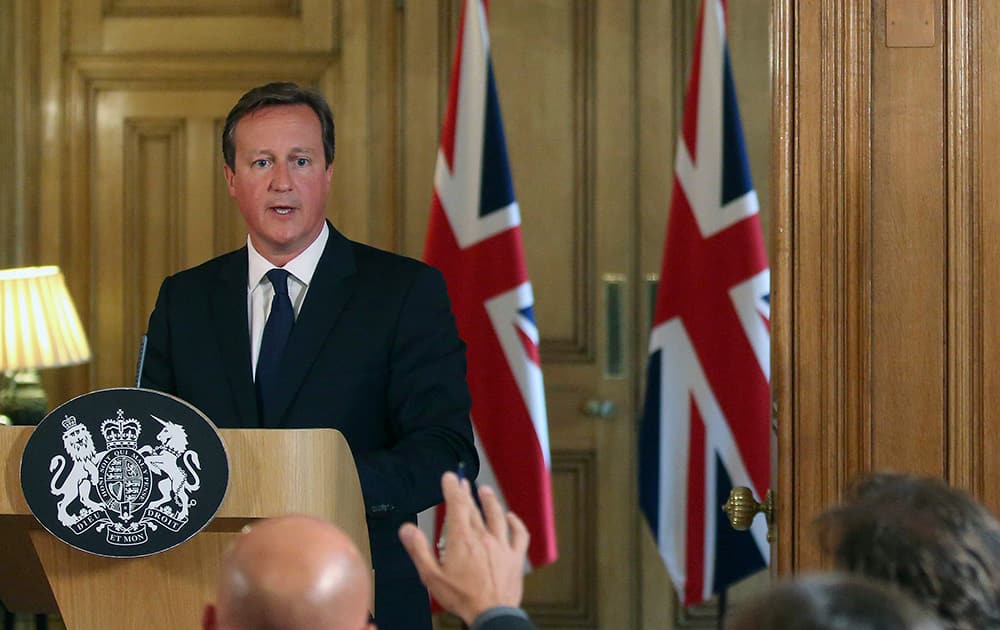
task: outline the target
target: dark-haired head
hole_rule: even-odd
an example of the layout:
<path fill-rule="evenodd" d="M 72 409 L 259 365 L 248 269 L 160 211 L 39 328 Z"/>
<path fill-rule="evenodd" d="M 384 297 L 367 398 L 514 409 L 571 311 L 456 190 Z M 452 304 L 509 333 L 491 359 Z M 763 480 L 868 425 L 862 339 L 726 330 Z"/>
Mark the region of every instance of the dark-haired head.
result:
<path fill-rule="evenodd" d="M 779 584 L 756 598 L 737 611 L 726 626 L 728 630 L 909 630 L 939 630 L 943 628 L 930 612 L 921 607 L 907 595 L 889 585 L 856 575 L 833 574 L 803 577 Z"/>
<path fill-rule="evenodd" d="M 329 106 L 323 96 L 315 91 L 301 87 L 292 82 L 273 82 L 252 89 L 245 93 L 231 110 L 227 116 L 222 133 L 222 146 L 225 163 L 231 169 L 235 169 L 235 132 L 238 122 L 244 117 L 265 107 L 303 104 L 308 106 L 316 113 L 321 125 L 325 162 L 325 167 L 329 167 L 334 158 L 335 148 L 335 127 L 332 113 Z"/>
<path fill-rule="evenodd" d="M 987 509 L 965 493 L 950 487 L 941 480 L 894 473 L 877 473 L 862 479 L 851 489 L 843 504 L 824 513 L 818 520 L 821 544 L 833 557 L 837 568 L 893 583 L 936 612 L 949 629 L 1000 629 L 1000 524 Z"/>

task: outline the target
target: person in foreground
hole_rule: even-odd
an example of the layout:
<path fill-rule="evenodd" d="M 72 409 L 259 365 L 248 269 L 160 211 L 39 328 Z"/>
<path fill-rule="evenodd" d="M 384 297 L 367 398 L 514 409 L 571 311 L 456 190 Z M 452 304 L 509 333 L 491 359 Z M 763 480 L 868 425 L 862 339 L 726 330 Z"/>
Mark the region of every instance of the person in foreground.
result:
<path fill-rule="evenodd" d="M 402 522 L 415 522 L 417 513 L 441 501 L 439 476 L 464 461 L 470 479 L 479 472 L 469 415 L 471 400 L 465 378 L 465 346 L 459 338 L 442 275 L 426 264 L 348 240 L 325 219 L 326 203 L 334 171 L 334 121 L 328 105 L 321 95 L 291 83 L 272 83 L 248 90 L 228 114 L 222 134 L 225 180 L 249 231 L 246 246 L 164 279 L 149 321 L 141 386 L 176 395 L 203 411 L 219 428 L 338 429 L 346 439 L 354 457 L 364 498 L 375 577 L 375 614 L 380 630 L 431 630 L 428 595 L 396 534 Z"/>
<path fill-rule="evenodd" d="M 373 630 L 375 626 L 369 623 L 369 606 L 372 594 L 371 575 L 357 549 L 346 534 L 328 522 L 310 516 L 286 516 L 260 521 L 239 537 L 224 557 L 219 578 L 216 603 L 205 607 L 202 626 L 206 630 Z"/>
<path fill-rule="evenodd" d="M 726 624 L 727 630 L 919 630 L 941 630 L 942 626 L 930 613 L 921 607 L 908 596 L 889 585 L 859 576 L 846 574 L 831 574 L 810 576 L 794 579 L 771 588 L 741 607 Z"/>
<path fill-rule="evenodd" d="M 451 473 L 444 473 L 441 485 L 447 509 L 445 522 L 446 536 L 441 561 L 435 558 L 425 534 L 413 524 L 404 524 L 399 531 L 399 536 L 430 593 L 443 607 L 457 615 L 473 630 L 531 630 L 536 627 L 519 607 L 523 593 L 524 568 L 530 536 L 523 522 L 512 512 L 505 513 L 493 490 L 485 485 L 478 490 L 482 513 L 473 498 L 470 484 Z"/>
<path fill-rule="evenodd" d="M 950 487 L 942 480 L 895 473 L 877 473 L 864 478 L 851 489 L 844 503 L 819 516 L 818 523 L 822 544 L 839 569 L 890 582 L 909 594 L 918 602 L 937 614 L 947 628 L 955 630 L 984 630 L 1000 628 L 1000 524 L 990 512 L 966 493 Z"/>

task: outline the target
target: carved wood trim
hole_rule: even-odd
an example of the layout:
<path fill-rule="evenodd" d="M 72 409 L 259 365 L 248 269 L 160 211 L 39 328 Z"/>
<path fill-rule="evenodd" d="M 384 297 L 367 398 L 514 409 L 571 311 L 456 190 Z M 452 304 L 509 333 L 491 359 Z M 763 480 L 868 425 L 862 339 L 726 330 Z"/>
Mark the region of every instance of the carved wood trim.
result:
<path fill-rule="evenodd" d="M 675 0 L 672 4 L 672 58 L 673 62 L 672 85 L 671 93 L 673 97 L 672 146 L 676 146 L 678 134 L 683 124 L 684 106 L 694 50 L 695 33 L 700 3 L 696 0 Z"/>
<path fill-rule="evenodd" d="M 947 279 L 947 473 L 949 482 L 982 497 L 984 490 L 983 467 L 983 380 L 982 237 L 980 216 L 983 206 L 979 184 L 981 163 L 980 104 L 979 98 L 981 25 L 979 0 L 947 0 L 945 10 L 946 115 L 947 185 L 948 248 Z"/>
<path fill-rule="evenodd" d="M 825 486 L 837 496 L 826 496 L 828 503 L 836 500 L 856 474 L 871 469 L 871 284 L 871 192 L 872 170 L 871 143 L 871 0 L 859 0 L 851 3 L 833 2 L 827 3 L 829 35 L 836 47 L 830 55 L 824 55 L 824 64 L 831 73 L 824 82 L 824 126 L 831 134 L 823 159 L 827 180 L 823 185 L 825 216 L 836 217 L 827 234 L 835 248 L 831 273 L 835 280 L 832 298 L 836 305 L 834 324 L 836 389 L 828 416 L 837 418 L 834 448 L 822 450 L 828 455 L 827 470 L 836 474 L 834 486 Z"/>
<path fill-rule="evenodd" d="M 0 81 L 3 85 L 14 87 L 0 92 L 0 111 L 10 113 L 0 118 L 0 145 L 11 148 L 16 154 L 23 145 L 17 137 L 17 126 L 15 120 L 21 111 L 16 102 L 15 92 L 23 82 L 17 80 L 18 69 L 16 65 L 17 49 L 15 17 L 15 2 L 0 3 Z M 0 268 L 17 266 L 25 257 L 19 253 L 19 243 L 25 243 L 23 223 L 24 214 L 19 207 L 17 187 L 14 180 L 18 178 L 16 172 L 13 177 L 4 177 L 0 183 L 0 223 L 6 227 L 0 240 Z M 18 161 L 14 160 L 14 167 L 16 170 Z"/>
<path fill-rule="evenodd" d="M 198 0 L 177 0 L 153 2 L 137 2 L 133 0 L 104 0 L 102 4 L 102 16 L 122 18 L 151 17 L 212 16 L 216 17 L 237 16 L 262 16 L 299 17 L 301 13 L 301 0 L 236 0 L 205 2 Z"/>
<path fill-rule="evenodd" d="M 848 3 L 831 0 L 815 3 L 775 0 L 773 7 L 773 87 L 774 93 L 772 162 L 775 259 L 773 283 L 773 395 L 779 440 L 777 569 L 781 574 L 820 563 L 810 524 L 817 513 L 839 498 L 849 480 L 870 466 L 871 458 L 871 233 L 871 0 Z M 820 129 L 819 146 L 805 151 L 799 142 L 807 129 Z M 807 42 L 803 33 L 818 26 L 818 39 Z M 810 453 L 809 462 L 799 454 Z"/>
<path fill-rule="evenodd" d="M 290 53 L 286 54 L 241 55 L 230 58 L 216 55 L 187 55 L 131 54 L 127 56 L 109 55 L 75 55 L 69 62 L 70 71 L 93 89 L 134 89 L 220 87 L 248 88 L 270 80 L 289 80 L 308 85 L 317 85 L 335 58 L 328 53 Z"/>
<path fill-rule="evenodd" d="M 770 168 L 771 188 L 773 263 L 771 278 L 771 375 L 772 424 L 777 437 L 777 474 L 771 476 L 777 487 L 777 521 L 778 543 L 773 546 L 772 568 L 781 574 L 790 574 L 794 565 L 793 552 L 796 547 L 794 520 L 794 501 L 788 500 L 793 490 L 794 460 L 793 420 L 796 416 L 794 389 L 794 373 L 790 368 L 794 357 L 793 336 L 794 326 L 792 252 L 794 248 L 792 212 L 794 199 L 795 129 L 795 35 L 797 31 L 793 0 L 774 0 L 771 5 L 771 69 L 772 111 L 771 118 L 772 138 Z"/>
<path fill-rule="evenodd" d="M 126 119 L 124 127 L 124 202 L 122 226 L 123 247 L 122 334 L 127 349 L 131 341 L 136 344 L 146 331 L 146 320 L 139 313 L 144 313 L 144 281 L 149 273 L 149 265 L 146 220 L 142 214 L 149 194 L 144 177 L 151 166 L 145 161 L 144 142 L 157 141 L 166 143 L 168 170 L 160 175 L 169 182 L 163 187 L 166 197 L 160 204 L 166 211 L 165 221 L 166 229 L 160 241 L 166 244 L 167 268 L 177 268 L 183 258 L 182 243 L 184 209 L 182 192 L 185 188 L 185 125 L 182 119 Z M 133 357 L 126 352 L 123 373 L 128 375 L 134 368 Z M 95 284 L 99 281 L 92 277 L 90 283 Z"/>
<path fill-rule="evenodd" d="M 563 362 L 572 361 L 592 361 L 596 355 L 596 341 L 594 319 L 597 303 L 594 260 L 595 244 L 595 213 L 596 151 L 595 140 L 597 132 L 595 110 L 597 64 L 596 19 L 595 3 L 577 0 L 574 4 L 573 90 L 576 95 L 575 127 L 583 131 L 575 136 L 574 154 L 576 158 L 574 173 L 578 185 L 574 187 L 576 194 L 573 204 L 576 215 L 574 227 L 574 268 L 577 276 L 572 280 L 573 290 L 571 307 L 575 313 L 573 337 L 569 339 L 541 339 L 540 349 L 547 360 Z"/>
<path fill-rule="evenodd" d="M 52 4 L 60 4 L 65 12 L 69 47 L 65 50 L 74 53 L 108 53 L 133 54 L 141 52 L 161 53 L 169 51 L 184 53 L 199 51 L 231 56 L 236 52 L 307 50 L 335 53 L 340 47 L 342 1 L 333 0 L 189 0 L 52 0 Z M 254 32 L 252 37 L 243 36 L 248 32 Z"/>
<path fill-rule="evenodd" d="M 243 225 L 236 205 L 229 195 L 228 186 L 223 177 L 215 177 L 213 185 L 213 250 L 218 253 L 229 251 L 240 245 L 233 242 L 233 235 L 237 233 L 237 224 Z M 222 169 L 222 140 L 221 135 L 226 120 L 220 118 L 214 121 L 213 126 L 214 143 L 213 148 L 213 154 L 219 156 L 219 168 Z"/>
<path fill-rule="evenodd" d="M 438 12 L 439 24 L 438 30 L 440 41 L 438 48 L 438 75 L 439 109 L 437 117 L 437 121 L 443 121 L 446 112 L 452 67 L 455 51 L 456 37 L 462 6 L 461 0 L 438 0 L 439 14 Z"/>
<path fill-rule="evenodd" d="M 38 188 L 39 85 L 37 80 L 39 63 L 38 7 L 36 2 L 28 0 L 11 0 L 0 5 L 0 79 L 7 88 L 0 95 L 0 111 L 5 113 L 0 122 L 0 140 L 8 155 L 10 168 L 0 186 L 0 220 L 6 228 L 0 240 L 0 268 L 15 266 L 40 264 L 36 235 L 39 228 L 38 209 L 39 201 Z"/>
<path fill-rule="evenodd" d="M 597 507 L 595 499 L 598 495 L 597 480 L 597 455 L 592 451 L 555 450 L 551 455 L 551 472 L 553 476 L 567 476 L 572 479 L 576 495 L 574 501 L 579 509 L 575 512 L 576 520 L 573 526 L 577 533 L 574 539 L 576 544 L 572 550 L 562 548 L 561 555 L 565 558 L 572 558 L 574 562 L 573 574 L 576 578 L 573 599 L 568 602 L 543 605 L 533 604 L 528 606 L 528 611 L 535 622 L 541 627 L 596 627 L 598 620 L 598 606 L 600 598 L 597 592 Z"/>
<path fill-rule="evenodd" d="M 404 127 L 402 93 L 404 30 L 401 10 L 387 3 L 372 3 L 369 9 L 369 32 L 368 53 L 371 66 L 369 91 L 378 98 L 369 98 L 369 136 L 371 140 L 370 197 L 368 203 L 368 241 L 375 246 L 399 252 L 404 251 L 404 187 L 405 157 L 402 140 Z"/>

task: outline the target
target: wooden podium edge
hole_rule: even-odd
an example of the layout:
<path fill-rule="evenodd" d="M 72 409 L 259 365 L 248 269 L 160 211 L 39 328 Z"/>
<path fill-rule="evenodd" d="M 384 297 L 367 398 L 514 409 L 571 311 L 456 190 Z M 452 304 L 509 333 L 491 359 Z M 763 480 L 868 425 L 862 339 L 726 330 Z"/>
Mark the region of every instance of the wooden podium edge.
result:
<path fill-rule="evenodd" d="M 177 558 L 199 550 L 212 556 L 195 571 L 194 584 L 182 585 L 186 602 L 173 601 L 172 609 L 187 608 L 183 618 L 163 618 L 164 627 L 185 627 L 213 593 L 219 558 L 226 545 L 246 526 L 260 519 L 291 513 L 310 514 L 335 523 L 352 538 L 371 570 L 371 556 L 363 501 L 353 457 L 342 434 L 332 429 L 286 430 L 219 430 L 230 457 L 230 485 L 219 512 L 202 531 L 175 549 L 141 559 L 104 558 L 76 550 L 44 530 L 31 513 L 21 491 L 20 468 L 21 453 L 34 427 L 0 427 L 0 459 L 3 463 L 2 492 L 0 496 L 0 556 L 6 569 L 0 572 L 0 598 L 12 612 L 62 613 L 68 628 L 101 628 L 100 607 L 89 603 L 103 591 L 81 588 L 80 581 L 90 576 L 121 572 L 124 579 L 135 580 L 134 572 L 126 571 L 124 563 L 157 565 L 156 576 L 173 565 L 191 573 L 191 560 L 179 565 Z M 310 470 L 298 470 L 295 478 L 313 493 L 281 493 L 281 501 L 268 503 L 265 473 L 276 451 L 310 464 Z M 313 439 L 300 439 L 303 431 L 309 431 Z M 69 594 L 87 589 L 86 596 Z"/>

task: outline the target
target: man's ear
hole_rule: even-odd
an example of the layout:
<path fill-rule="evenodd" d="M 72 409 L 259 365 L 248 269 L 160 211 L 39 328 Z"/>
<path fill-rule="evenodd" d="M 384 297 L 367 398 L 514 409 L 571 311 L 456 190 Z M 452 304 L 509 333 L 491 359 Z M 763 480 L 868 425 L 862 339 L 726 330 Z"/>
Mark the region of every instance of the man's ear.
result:
<path fill-rule="evenodd" d="M 224 176 L 227 182 L 229 194 L 232 198 L 236 198 L 234 184 L 233 182 L 235 175 L 234 171 L 230 168 L 228 164 L 224 164 Z"/>
<path fill-rule="evenodd" d="M 202 619 L 202 626 L 203 630 L 215 630 L 217 627 L 217 618 L 216 609 L 213 604 L 207 604 L 203 612 Z"/>

